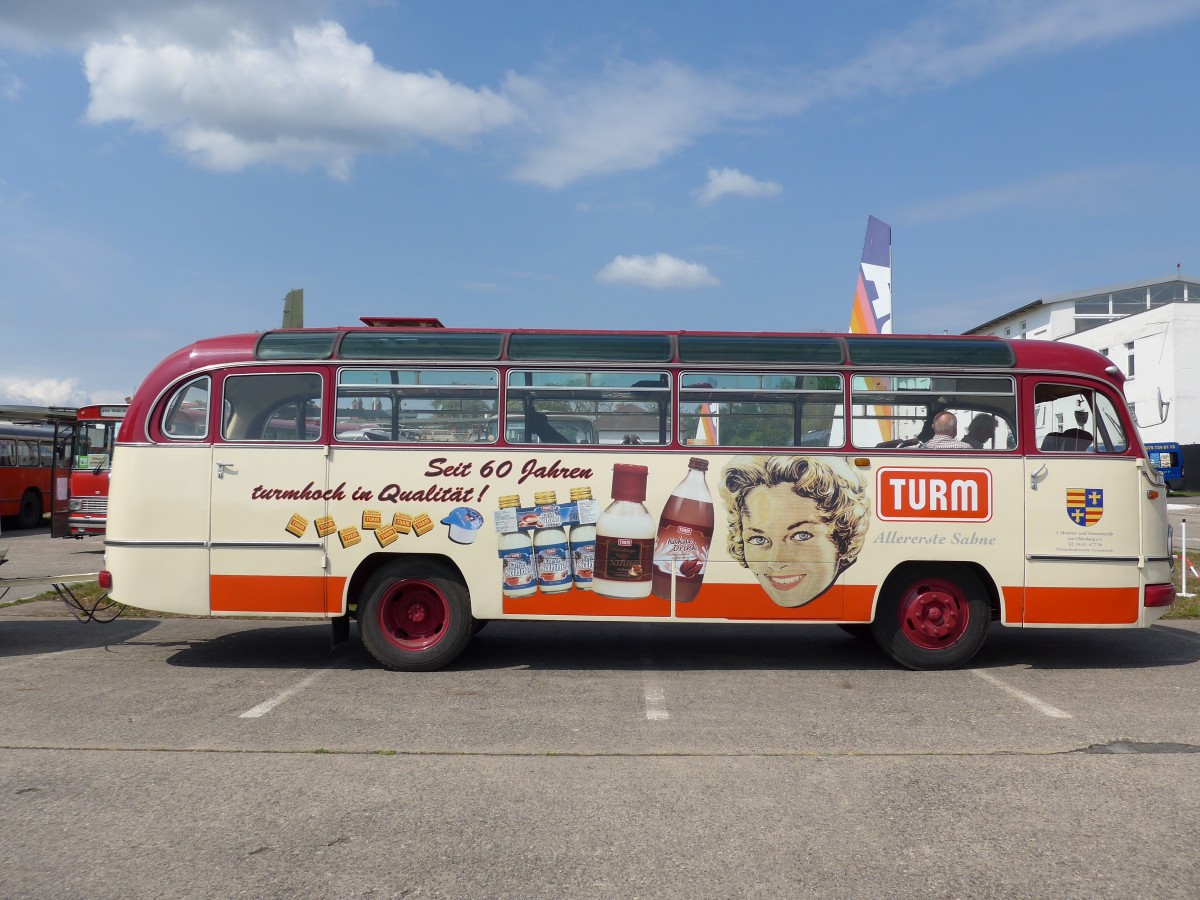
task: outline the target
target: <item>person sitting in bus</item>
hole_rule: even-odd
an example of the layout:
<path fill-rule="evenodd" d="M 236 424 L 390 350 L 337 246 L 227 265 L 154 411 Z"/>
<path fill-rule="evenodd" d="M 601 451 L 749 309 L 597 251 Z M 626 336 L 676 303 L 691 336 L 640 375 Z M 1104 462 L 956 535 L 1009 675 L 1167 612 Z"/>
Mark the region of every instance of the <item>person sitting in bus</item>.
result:
<path fill-rule="evenodd" d="M 995 416 L 985 413 L 981 413 L 973 418 L 962 440 L 975 449 L 982 449 L 993 441 L 997 426 L 997 421 Z"/>
<path fill-rule="evenodd" d="M 730 556 L 752 572 L 770 598 L 779 606 L 793 608 L 805 605 L 825 592 L 843 571 L 855 563 L 863 547 L 870 520 L 865 476 L 844 460 L 801 456 L 735 457 L 722 472 L 718 488 L 728 516 L 728 548 Z"/>
<path fill-rule="evenodd" d="M 954 414 L 948 411 L 943 411 L 934 418 L 932 425 L 933 435 L 923 446 L 930 449 L 974 449 L 972 445 L 957 438 L 957 420 Z"/>
<path fill-rule="evenodd" d="M 526 415 L 526 440 L 532 442 L 536 438 L 537 442 L 548 443 L 571 443 L 571 441 L 555 428 L 551 423 L 547 415 L 530 406 Z"/>

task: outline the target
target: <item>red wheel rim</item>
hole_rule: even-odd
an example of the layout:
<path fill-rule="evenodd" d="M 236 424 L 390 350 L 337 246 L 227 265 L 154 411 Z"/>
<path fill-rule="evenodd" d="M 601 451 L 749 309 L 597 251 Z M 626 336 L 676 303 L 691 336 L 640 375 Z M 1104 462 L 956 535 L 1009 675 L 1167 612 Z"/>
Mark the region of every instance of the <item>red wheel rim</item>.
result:
<path fill-rule="evenodd" d="M 962 638 L 968 626 L 970 613 L 967 599 L 960 587 L 947 579 L 934 578 L 920 581 L 909 586 L 902 597 L 899 606 L 900 627 L 905 637 L 913 644 L 924 649 L 937 650 L 949 647 Z"/>
<path fill-rule="evenodd" d="M 430 582 L 412 580 L 393 584 L 379 602 L 377 618 L 381 634 L 393 645 L 405 651 L 419 651 L 431 647 L 440 641 L 444 635 L 450 619 L 449 605 L 444 595 Z"/>

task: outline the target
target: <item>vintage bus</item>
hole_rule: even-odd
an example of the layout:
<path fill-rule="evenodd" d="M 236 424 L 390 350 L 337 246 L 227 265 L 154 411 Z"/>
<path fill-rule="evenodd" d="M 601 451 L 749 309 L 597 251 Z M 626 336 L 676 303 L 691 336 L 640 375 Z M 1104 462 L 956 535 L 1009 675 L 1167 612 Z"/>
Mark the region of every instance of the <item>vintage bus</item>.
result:
<path fill-rule="evenodd" d="M 366 648 L 385 668 L 428 671 L 451 663 L 483 624 L 499 619 L 832 624 L 874 639 L 899 664 L 916 669 L 961 666 L 977 652 L 993 622 L 1013 627 L 1139 627 L 1154 622 L 1174 600 L 1165 486 L 1146 456 L 1122 393 L 1122 372 L 1096 352 L 1061 343 L 979 337 L 447 329 L 435 320 L 364 318 L 365 326 L 271 331 L 202 340 L 165 359 L 139 387 L 119 432 L 101 583 L 119 603 L 174 613 L 327 618 L 340 640 L 354 618 Z M 555 426 L 585 420 L 587 429 Z"/>
<path fill-rule="evenodd" d="M 127 409 L 127 403 L 81 406 L 67 428 L 59 427 L 70 447 L 70 460 L 67 468 L 67 490 L 64 496 L 56 493 L 52 512 L 52 536 L 80 538 L 105 534 L 107 518 L 108 492 L 112 457 L 117 431 Z"/>
<path fill-rule="evenodd" d="M 54 463 L 55 429 L 48 423 L 0 422 L 0 516 L 9 517 L 18 528 L 28 529 L 42 525 L 45 513 L 49 511 Z"/>

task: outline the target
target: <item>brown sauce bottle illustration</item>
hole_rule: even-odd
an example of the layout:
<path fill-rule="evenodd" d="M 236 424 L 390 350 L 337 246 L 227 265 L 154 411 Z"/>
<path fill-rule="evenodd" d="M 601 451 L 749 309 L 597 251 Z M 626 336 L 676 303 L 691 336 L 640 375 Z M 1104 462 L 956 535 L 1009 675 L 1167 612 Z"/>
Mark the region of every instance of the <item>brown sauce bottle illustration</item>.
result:
<path fill-rule="evenodd" d="M 673 581 L 675 602 L 688 602 L 694 600 L 702 585 L 714 528 L 714 506 L 706 480 L 707 460 L 691 457 L 687 474 L 671 495 L 662 511 L 655 543 L 652 594 L 670 600 Z"/>

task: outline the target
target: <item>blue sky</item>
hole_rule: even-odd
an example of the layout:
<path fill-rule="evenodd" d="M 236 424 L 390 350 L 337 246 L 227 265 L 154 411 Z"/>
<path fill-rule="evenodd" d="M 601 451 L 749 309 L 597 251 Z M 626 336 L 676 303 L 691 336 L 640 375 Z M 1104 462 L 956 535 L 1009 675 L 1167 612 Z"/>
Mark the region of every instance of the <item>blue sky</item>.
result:
<path fill-rule="evenodd" d="M 847 328 L 867 215 L 892 224 L 896 332 L 959 332 L 1036 298 L 1199 269 L 1196 46 L 1200 46 L 1200 0 L 938 0 L 832 4 L 738 3 L 390 2 L 386 0 L 3 0 L 0 14 L 0 403 L 73 404 L 121 399 L 166 355 L 200 337 L 277 327 L 288 289 L 304 288 L 306 325 L 355 324 L 361 315 L 435 315 L 451 326 L 839 331 Z"/>

